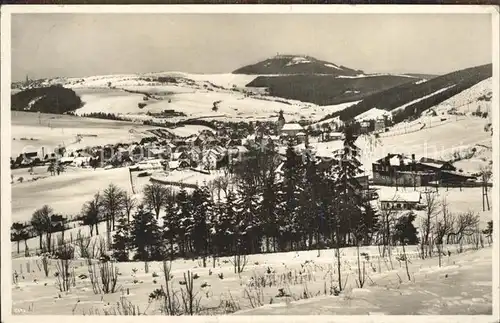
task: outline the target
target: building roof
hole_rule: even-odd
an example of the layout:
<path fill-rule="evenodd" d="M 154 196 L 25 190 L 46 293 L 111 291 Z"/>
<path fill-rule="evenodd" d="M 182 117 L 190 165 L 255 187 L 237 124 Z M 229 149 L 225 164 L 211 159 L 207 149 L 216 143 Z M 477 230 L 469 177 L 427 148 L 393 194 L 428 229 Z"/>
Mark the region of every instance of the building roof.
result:
<path fill-rule="evenodd" d="M 438 168 L 438 169 L 442 167 L 443 165 L 443 164 L 428 162 L 420 162 L 420 164 L 426 166 L 434 168 Z"/>
<path fill-rule="evenodd" d="M 197 146 L 195 146 L 191 148 L 191 152 L 194 153 L 198 154 L 202 152 L 202 150 Z"/>
<path fill-rule="evenodd" d="M 63 163 L 67 162 L 71 162 L 74 161 L 75 157 L 62 157 L 58 160 Z"/>
<path fill-rule="evenodd" d="M 169 161 L 168 163 L 169 169 L 177 169 L 179 167 L 180 163 L 179 161 Z"/>
<path fill-rule="evenodd" d="M 409 165 L 413 162 L 411 158 L 409 158 L 402 156 L 394 156 L 388 160 L 391 166 L 396 166 L 401 165 L 401 161 L 402 161 L 404 165 Z"/>
<path fill-rule="evenodd" d="M 382 158 L 378 159 L 375 163 L 376 164 L 382 164 L 388 161 L 391 166 L 398 166 L 400 165 L 400 161 L 402 160 L 404 165 L 408 165 L 412 164 L 413 160 L 412 159 L 407 157 L 402 154 L 388 154 L 388 155 Z"/>
<path fill-rule="evenodd" d="M 183 152 L 176 152 L 172 154 L 172 158 L 175 160 L 180 158 L 182 156 Z"/>
<path fill-rule="evenodd" d="M 303 130 L 303 128 L 300 124 L 296 123 L 288 123 L 283 126 L 282 130 L 291 130 L 298 131 Z"/>
<path fill-rule="evenodd" d="M 379 194 L 379 198 L 381 202 L 406 202 L 419 203 L 421 199 L 421 193 L 417 191 L 405 192 L 388 192 L 384 190 L 381 190 Z"/>
<path fill-rule="evenodd" d="M 153 154 L 159 154 L 164 153 L 165 150 L 163 149 L 156 148 L 152 148 L 148 150 Z"/>
<path fill-rule="evenodd" d="M 476 178 L 476 177 L 466 173 L 462 173 L 457 171 L 443 170 L 442 173 L 446 173 L 457 176 L 467 178 Z"/>

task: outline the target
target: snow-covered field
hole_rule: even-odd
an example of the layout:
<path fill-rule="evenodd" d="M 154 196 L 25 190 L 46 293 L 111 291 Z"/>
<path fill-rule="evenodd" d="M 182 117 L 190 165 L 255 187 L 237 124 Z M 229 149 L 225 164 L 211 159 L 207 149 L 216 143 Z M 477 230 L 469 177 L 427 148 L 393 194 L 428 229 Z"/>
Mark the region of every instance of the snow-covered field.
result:
<path fill-rule="evenodd" d="M 323 296 L 295 301 L 264 306 L 237 313 L 243 315 L 372 315 L 492 315 L 492 248 L 486 248 L 478 251 L 472 251 L 462 254 L 445 258 L 443 267 L 436 267 L 436 259 L 413 260 L 410 269 L 412 280 L 408 281 L 404 267 L 375 276 L 369 284 L 362 289 L 354 288 L 340 296 Z M 402 279 L 400 284 L 398 276 Z"/>
<path fill-rule="evenodd" d="M 371 255 L 365 262 L 369 277 L 363 290 L 356 287 L 357 267 L 354 248 L 342 249 L 342 276 L 346 281 L 346 291 L 337 297 L 329 295 L 330 284 L 338 285 L 334 250 L 312 251 L 251 255 L 242 275 L 234 274 L 230 259 L 220 259 L 214 264 L 209 260 L 212 274 L 197 261 L 176 259 L 173 263 L 174 289 L 179 290 L 183 272 L 190 270 L 201 277 L 195 281 L 201 307 L 213 309 L 204 314 L 221 314 L 220 302 L 233 302 L 243 315 L 301 314 L 490 314 L 492 310 L 492 248 L 457 254 L 454 245 L 447 248 L 454 254 L 443 258 L 443 268 L 437 268 L 437 258 L 422 260 L 416 258 L 417 246 L 408 246 L 410 281 L 406 277 L 405 267 L 394 258 L 403 251 L 399 247 L 394 250 L 392 261 L 395 268 L 390 270 L 389 260 L 378 258 L 377 247 L 363 247 L 361 251 Z M 314 121 L 330 113 L 341 110 L 357 102 L 322 107 L 307 103 L 262 96 L 249 96 L 238 90 L 257 76 L 228 74 L 204 75 L 176 73 L 177 77 L 189 79 L 195 83 L 161 85 L 142 80 L 138 75 L 119 75 L 59 80 L 80 94 L 85 104 L 77 113 L 103 112 L 121 114 L 140 120 L 147 118 L 146 112 L 159 112 L 169 109 L 185 113 L 188 118 L 207 118 L 225 120 L 266 120 L 277 117 L 278 111 L 283 110 L 288 121 L 305 117 Z M 378 138 L 361 136 L 357 143 L 363 152 L 361 159 L 367 174 L 371 173 L 371 163 L 389 153 L 415 154 L 417 158 L 425 157 L 451 159 L 456 151 L 469 151 L 476 147 L 474 157 L 456 162 L 455 166 L 466 172 L 476 172 L 493 158 L 491 133 L 484 130 L 487 119 L 468 116 L 455 117 L 441 114 L 456 106 L 458 112 L 472 112 L 479 108 L 491 112 L 491 101 L 478 100 L 491 92 L 491 78 L 434 107 L 439 116 L 425 116 L 409 123 L 400 124 Z M 48 279 L 38 266 L 40 259 L 32 258 L 14 258 L 12 270 L 19 274 L 19 282 L 12 285 L 13 312 L 17 314 L 102 314 L 116 310 L 117 302 L 124 299 L 138 306 L 145 314 L 159 314 L 159 303 L 147 301 L 149 294 L 164 283 L 160 263 L 151 262 L 147 273 L 142 261 L 117 264 L 120 273 L 117 293 L 95 296 L 88 278 L 77 278 L 81 274 L 89 274 L 84 260 L 72 261 L 77 279 L 69 292 L 59 292 L 54 285 L 55 260 L 52 261 Z M 127 168 L 103 170 L 69 168 L 60 176 L 49 176 L 46 167 L 36 167 L 32 176 L 26 169 L 13 170 L 11 221 L 28 221 L 35 210 L 47 203 L 57 212 L 70 216 L 78 215 L 83 204 L 112 183 L 141 199 L 141 190 L 149 181 L 149 177 L 139 177 L 134 173 L 131 179 Z M 63 143 L 69 149 L 139 140 L 150 135 L 147 130 L 153 128 L 134 123 L 42 114 L 40 122 L 36 113 L 12 112 L 12 154 L 17 155 L 30 144 L 35 151 L 44 146 L 53 148 Z M 445 189 L 439 188 L 439 201 L 446 199 L 450 212 L 457 213 L 470 210 L 479 215 L 481 229 L 492 219 L 492 211 L 482 211 L 481 188 Z M 195 184 L 214 179 L 222 173 L 206 175 L 192 171 L 173 171 L 167 177 L 158 171 L 152 176 L 170 181 Z M 327 156 L 342 146 L 341 142 L 310 142 L 319 155 Z M 208 128 L 199 126 L 187 126 L 172 130 L 177 136 L 188 136 Z M 251 286 L 251 278 L 264 277 L 274 285 L 258 288 Z M 384 194 L 396 193 L 393 187 L 374 187 Z M 123 89 L 149 93 L 155 97 L 145 100 L 143 94 L 127 92 Z M 67 234 L 75 234 L 79 230 L 88 235 L 87 227 L 70 229 Z M 39 246 L 37 238 L 28 240 L 30 250 Z M 277 297 L 280 287 L 291 296 Z M 217 111 L 212 111 L 213 103 L 219 101 Z M 270 275 L 265 273 L 268 267 L 276 272 Z M 173 73 L 156 73 L 149 76 L 168 75 Z M 83 136 L 81 141 L 75 141 L 78 134 Z M 22 183 L 15 180 L 20 177 L 25 178 Z M 403 192 L 414 188 L 398 188 Z M 368 114 L 381 112 L 371 109 Z M 148 104 L 141 109 L 139 103 Z"/>
<path fill-rule="evenodd" d="M 68 215 L 76 215 L 80 212 L 82 204 L 91 199 L 98 191 L 102 192 L 111 183 L 123 189 L 132 194 L 132 187 L 128 168 L 124 167 L 106 170 L 101 168 L 95 170 L 69 167 L 61 175 L 51 176 L 47 171 L 47 167 L 34 167 L 34 175 L 29 175 L 27 169 L 14 169 L 12 173 L 15 181 L 12 185 L 12 221 L 29 221 L 34 211 L 46 204 L 52 207 L 56 213 L 60 213 Z M 155 172 L 152 176 L 169 181 L 188 184 L 201 184 L 205 181 L 208 182 L 223 175 L 217 171 L 210 174 L 203 174 L 195 171 L 187 170 L 179 171 L 175 170 L 165 176 L 162 171 Z M 140 195 L 145 184 L 149 183 L 149 177 L 138 177 L 136 172 L 132 172 L 132 181 L 135 193 Z M 22 176 L 24 180 L 21 184 L 16 180 Z M 38 177 L 37 181 L 29 181 L 34 177 Z"/>
<path fill-rule="evenodd" d="M 122 168 L 106 170 L 102 169 L 73 169 L 68 167 L 65 172 L 58 176 L 50 176 L 46 167 L 38 167 L 34 169 L 36 175 L 49 177 L 39 179 L 35 181 L 30 182 L 25 169 L 17 169 L 12 171 L 15 178 L 22 176 L 26 179 L 23 183 L 17 183 L 12 184 L 12 221 L 29 221 L 34 211 L 46 204 L 52 207 L 55 212 L 70 215 L 77 215 L 80 211 L 83 203 L 91 199 L 96 192 L 102 191 L 111 183 L 131 193 L 131 187 L 128 168 Z"/>
<path fill-rule="evenodd" d="M 165 110 L 173 110 L 184 113 L 187 117 L 176 117 L 165 119 L 169 121 L 176 121 L 188 118 L 199 118 L 235 121 L 244 120 L 261 120 L 276 116 L 281 109 L 289 119 L 300 120 L 301 116 L 315 119 L 319 119 L 330 113 L 344 109 L 357 102 L 326 106 L 321 106 L 297 101 L 258 95 L 248 96 L 241 92 L 225 90 L 218 90 L 180 86 L 158 86 L 147 85 L 143 86 L 126 86 L 124 89 L 149 93 L 155 95 L 157 99 L 144 100 L 144 95 L 125 91 L 120 89 L 90 88 L 74 89 L 86 104 L 75 112 L 79 115 L 98 112 L 120 114 L 127 118 L 140 120 L 153 119 L 145 114 L 149 113 L 159 113 Z M 214 102 L 218 102 L 217 111 L 212 110 Z M 139 103 L 146 105 L 141 109 Z"/>
<path fill-rule="evenodd" d="M 74 116 L 61 115 L 41 114 L 40 119 L 37 113 L 14 111 L 11 114 L 11 156 L 16 157 L 23 152 L 39 151 L 45 146 L 45 153 L 61 145 L 65 145 L 68 150 L 74 150 L 90 146 L 110 144 L 125 142 L 140 141 L 143 137 L 152 136 L 146 130 L 155 128 L 133 123 L 99 119 L 74 117 Z M 81 140 L 77 142 L 77 135 L 82 135 Z"/>
<path fill-rule="evenodd" d="M 330 287 L 338 285 L 334 250 L 322 250 L 319 257 L 316 251 L 250 255 L 247 266 L 240 275 L 234 274 L 232 265 L 227 258 L 220 258 L 214 264 L 210 259 L 203 269 L 199 260 L 176 260 L 172 262 L 173 289 L 177 291 L 184 287 L 179 283 L 187 269 L 200 276 L 194 282 L 194 291 L 199 298 L 201 308 L 211 308 L 201 314 L 226 314 L 230 311 L 220 304 L 224 301 L 232 302 L 240 311 L 235 314 L 367 314 L 371 312 L 381 312 L 385 314 L 492 314 L 492 247 L 457 254 L 454 246 L 446 247 L 452 254 L 443 258 L 443 266 L 439 269 L 437 257 L 421 260 L 416 257 L 417 246 L 408 246 L 410 280 L 406 276 L 405 265 L 396 260 L 402 249 L 394 250 L 392 259 L 380 258 L 376 247 L 365 247 L 359 251 L 369 253 L 369 260 L 363 260 L 368 278 L 364 289 L 356 288 L 357 262 L 354 248 L 341 249 L 342 261 L 341 269 L 344 291 L 338 296 L 330 296 Z M 61 315 L 102 314 L 117 311 L 117 302 L 125 300 L 139 307 L 140 312 L 146 314 L 160 314 L 160 303 L 156 301 L 148 302 L 148 295 L 165 283 L 159 262 L 148 262 L 148 273 L 143 262 L 118 263 L 119 276 L 117 292 L 112 294 L 94 294 L 88 278 L 78 278 L 80 274 L 89 274 L 84 260 L 76 260 L 72 262 L 77 277 L 69 292 L 60 292 L 55 285 L 55 261 L 51 261 L 49 277 L 45 278 L 39 258 L 19 258 L 13 260 L 13 268 L 18 274 L 19 283 L 12 285 L 13 314 L 37 315 L 57 313 Z M 262 279 L 266 281 L 266 286 L 254 284 Z M 283 289 L 286 297 L 279 297 L 279 289 Z M 268 268 L 274 273 L 266 274 Z"/>

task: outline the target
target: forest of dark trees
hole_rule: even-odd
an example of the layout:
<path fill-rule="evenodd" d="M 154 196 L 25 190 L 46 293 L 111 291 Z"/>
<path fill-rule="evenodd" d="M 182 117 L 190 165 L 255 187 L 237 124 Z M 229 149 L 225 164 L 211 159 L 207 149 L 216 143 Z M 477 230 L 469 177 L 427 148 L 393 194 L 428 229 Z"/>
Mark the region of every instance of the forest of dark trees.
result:
<path fill-rule="evenodd" d="M 305 102 L 310 102 L 319 105 L 331 105 L 361 100 L 371 95 L 409 82 L 412 83 L 419 79 L 400 76 L 395 76 L 391 75 L 357 78 L 340 78 L 330 75 L 284 75 L 282 76 L 259 76 L 247 85 L 249 87 L 267 87 L 270 95 L 290 99 L 299 100 Z"/>
<path fill-rule="evenodd" d="M 40 112 L 45 113 L 61 114 L 76 110 L 82 107 L 83 103 L 80 97 L 71 89 L 56 85 L 54 86 L 44 87 L 27 89 L 11 95 L 11 110 L 22 111 Z M 32 103 L 30 107 L 30 102 Z"/>

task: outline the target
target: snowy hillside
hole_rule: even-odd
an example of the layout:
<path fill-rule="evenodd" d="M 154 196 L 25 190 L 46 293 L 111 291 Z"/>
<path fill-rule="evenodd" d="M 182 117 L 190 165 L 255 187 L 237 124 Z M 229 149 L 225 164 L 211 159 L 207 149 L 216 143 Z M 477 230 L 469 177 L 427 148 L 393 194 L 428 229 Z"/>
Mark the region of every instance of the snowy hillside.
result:
<path fill-rule="evenodd" d="M 192 74 L 177 72 L 162 72 L 160 73 L 92 76 L 83 78 L 59 78 L 44 81 L 44 86 L 59 84 L 72 89 L 79 95 L 84 103 L 83 107 L 75 111 L 77 115 L 81 115 L 93 113 L 110 113 L 123 116 L 128 119 L 135 120 L 155 119 L 151 114 L 159 114 L 166 110 L 171 110 L 186 115 L 182 117 L 170 117 L 167 121 L 177 121 L 187 118 L 199 118 L 225 120 L 259 120 L 276 117 L 279 111 L 283 110 L 288 119 L 295 120 L 306 118 L 319 119 L 330 113 L 341 110 L 359 101 L 327 106 L 320 106 L 295 100 L 263 95 L 251 89 L 244 89 L 245 84 L 249 82 L 257 76 L 230 74 Z M 215 102 L 218 102 L 216 110 L 212 109 Z"/>
<path fill-rule="evenodd" d="M 489 78 L 484 80 L 465 90 L 436 106 L 431 108 L 430 110 L 434 110 L 439 114 L 446 112 L 452 109 L 459 113 L 469 113 L 474 112 L 478 109 L 482 112 L 491 112 L 492 94 L 492 78 Z"/>

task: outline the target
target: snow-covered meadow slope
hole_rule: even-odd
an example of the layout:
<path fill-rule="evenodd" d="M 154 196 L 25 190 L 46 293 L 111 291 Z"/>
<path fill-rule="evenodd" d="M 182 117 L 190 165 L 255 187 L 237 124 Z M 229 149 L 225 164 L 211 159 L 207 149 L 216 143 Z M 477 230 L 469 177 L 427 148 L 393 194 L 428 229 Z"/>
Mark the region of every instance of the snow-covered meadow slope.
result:
<path fill-rule="evenodd" d="M 404 266 L 377 276 L 365 288 L 353 288 L 341 296 L 324 296 L 294 301 L 288 303 L 268 304 L 258 308 L 241 311 L 235 314 L 240 315 L 410 315 L 491 315 L 492 311 L 492 248 L 487 248 L 480 250 L 445 258 L 443 267 L 436 267 L 435 259 L 413 260 L 410 266 L 413 277 L 412 281 L 399 281 L 400 278 L 405 279 L 406 274 Z"/>
<path fill-rule="evenodd" d="M 357 287 L 357 260 L 355 248 L 341 248 L 341 274 L 345 291 L 334 297 L 332 287 L 337 285 L 337 267 L 334 249 L 322 250 L 319 256 L 317 250 L 296 252 L 250 255 L 244 271 L 240 274 L 234 274 L 231 258 L 218 258 L 214 267 L 210 259 L 205 269 L 197 260 L 176 260 L 172 262 L 172 289 L 180 294 L 183 285 L 179 284 L 188 270 L 199 277 L 194 282 L 194 291 L 199 299 L 200 314 L 208 315 L 236 313 L 244 315 L 303 314 L 428 314 L 492 314 L 492 248 L 486 245 L 484 249 L 470 250 L 473 246 L 465 246 L 469 251 L 457 254 L 457 246 L 449 246 L 445 249 L 451 253 L 442 259 L 442 267 L 438 266 L 438 258 L 418 259 L 418 246 L 408 246 L 405 251 L 409 258 L 408 269 L 411 280 L 408 279 L 404 263 L 396 259 L 402 254 L 401 248 L 394 248 L 392 259 L 380 257 L 376 247 L 362 247 L 360 251 L 369 255 L 369 259 L 362 260 L 367 270 L 366 284 L 362 289 Z M 98 315 L 123 313 L 132 304 L 143 315 L 161 315 L 161 301 L 151 300 L 148 296 L 166 282 L 160 262 L 149 262 L 147 267 L 141 262 L 123 262 L 117 264 L 118 276 L 117 292 L 109 294 L 95 294 L 88 278 L 88 270 L 85 259 L 77 259 L 72 262 L 76 279 L 68 292 L 60 292 L 55 285 L 56 279 L 53 274 L 57 269 L 54 262 L 49 263 L 49 277 L 45 277 L 39 258 L 18 258 L 13 260 L 13 268 L 18 274 L 18 282 L 12 285 L 13 313 L 28 315 L 49 315 L 55 313 L 69 315 Z"/>
<path fill-rule="evenodd" d="M 308 118 L 319 119 L 330 113 L 340 110 L 354 103 L 324 106 L 265 95 L 264 89 L 244 88 L 248 83 L 260 75 L 229 74 L 192 74 L 177 72 L 164 72 L 136 75 L 108 75 L 79 78 L 58 78 L 45 81 L 42 86 L 60 84 L 75 91 L 81 98 L 84 103 L 83 107 L 75 111 L 77 115 L 93 113 L 111 113 L 135 120 L 154 119 L 148 114 L 157 114 L 167 110 L 173 110 L 186 116 L 169 118 L 169 122 L 189 118 L 196 118 L 241 121 L 263 120 L 270 117 L 275 117 L 281 109 L 289 119 L 295 119 Z M 215 101 L 218 109 L 212 111 Z"/>
<path fill-rule="evenodd" d="M 39 114 L 29 112 L 11 111 L 11 156 L 15 158 L 20 154 L 28 152 L 39 151 L 44 147 L 46 152 L 51 151 L 55 148 L 63 145 L 69 150 L 74 150 L 89 146 L 112 144 L 126 141 L 127 142 L 140 141 L 140 139 L 152 135 L 147 131 L 155 127 L 145 126 L 137 123 L 70 116 L 71 115 Z"/>

